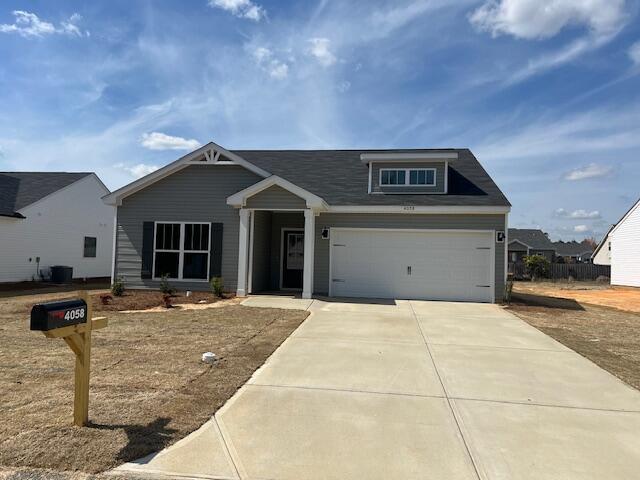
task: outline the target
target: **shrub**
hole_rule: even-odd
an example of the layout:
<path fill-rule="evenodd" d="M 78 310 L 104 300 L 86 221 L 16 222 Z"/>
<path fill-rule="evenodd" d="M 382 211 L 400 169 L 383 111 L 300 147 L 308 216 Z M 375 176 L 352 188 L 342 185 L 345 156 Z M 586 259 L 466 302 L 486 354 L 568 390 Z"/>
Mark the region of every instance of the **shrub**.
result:
<path fill-rule="evenodd" d="M 108 305 L 113 301 L 113 297 L 112 296 L 107 294 L 104 294 L 99 296 L 102 305 Z"/>
<path fill-rule="evenodd" d="M 120 278 L 116 278 L 113 283 L 111 287 L 111 291 L 114 296 L 121 296 L 124 294 L 125 288 L 124 281 Z"/>
<path fill-rule="evenodd" d="M 175 293 L 175 289 L 170 285 L 168 279 L 168 275 L 165 274 L 161 276 L 160 286 L 160 290 L 163 294 L 168 295 L 172 295 Z"/>
<path fill-rule="evenodd" d="M 504 295 L 503 302 L 504 304 L 509 305 L 511 304 L 511 300 L 514 280 L 513 274 L 508 274 L 507 282 L 506 282 Z"/>
<path fill-rule="evenodd" d="M 216 297 L 222 298 L 224 288 L 223 281 L 222 277 L 213 277 L 210 281 L 210 285 L 213 292 Z"/>
<path fill-rule="evenodd" d="M 172 298 L 171 294 L 163 294 L 162 298 L 164 303 L 164 307 L 168 309 L 168 308 L 172 308 Z"/>
<path fill-rule="evenodd" d="M 550 263 L 544 256 L 538 255 L 534 255 L 525 257 L 525 268 L 527 272 L 531 277 L 531 279 L 535 281 L 535 280 L 548 277 L 550 268 Z"/>

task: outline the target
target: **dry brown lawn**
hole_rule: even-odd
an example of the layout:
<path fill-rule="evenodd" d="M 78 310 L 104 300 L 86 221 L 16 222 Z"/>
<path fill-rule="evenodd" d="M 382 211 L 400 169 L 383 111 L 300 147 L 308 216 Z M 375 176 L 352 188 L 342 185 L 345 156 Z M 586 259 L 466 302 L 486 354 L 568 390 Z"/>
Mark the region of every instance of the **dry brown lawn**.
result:
<path fill-rule="evenodd" d="M 80 428 L 72 427 L 73 379 L 74 356 L 63 341 L 45 338 L 40 332 L 29 332 L 28 315 L 32 303 L 51 299 L 56 294 L 0 298 L 0 469 L 23 467 L 70 471 L 99 472 L 157 451 L 198 428 L 229 398 L 308 315 L 306 311 L 251 308 L 233 304 L 202 310 L 171 310 L 159 313 L 128 313 L 106 312 L 110 326 L 93 333 L 92 368 L 90 399 L 90 427 Z M 220 359 L 212 366 L 201 363 L 201 354 L 207 351 L 215 352 Z M 55 478 L 52 472 L 43 478 Z"/>
<path fill-rule="evenodd" d="M 635 388 L 640 389 L 640 314 L 632 311 L 624 311 L 617 308 L 605 307 L 569 298 L 557 298 L 565 292 L 553 296 L 547 296 L 537 291 L 534 295 L 527 290 L 514 286 L 512 304 L 508 309 L 522 319 L 600 366 Z M 592 295 L 597 296 L 598 289 L 591 289 Z"/>
<path fill-rule="evenodd" d="M 625 311 L 640 313 L 640 288 L 612 286 L 593 282 L 568 282 L 564 281 L 552 282 L 536 282 L 516 281 L 513 291 L 526 294 L 571 299 L 576 300 L 577 302 L 614 308 Z"/>

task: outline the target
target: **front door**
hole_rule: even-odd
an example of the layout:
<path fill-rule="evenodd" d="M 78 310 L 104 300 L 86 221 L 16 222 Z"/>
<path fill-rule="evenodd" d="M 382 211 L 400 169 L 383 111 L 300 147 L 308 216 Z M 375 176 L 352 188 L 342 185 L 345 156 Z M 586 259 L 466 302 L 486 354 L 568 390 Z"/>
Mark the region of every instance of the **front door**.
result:
<path fill-rule="evenodd" d="M 282 260 L 282 270 L 281 287 L 284 289 L 302 289 L 303 285 L 304 251 L 304 232 L 300 230 L 283 230 L 282 239 L 282 247 L 283 251 Z"/>

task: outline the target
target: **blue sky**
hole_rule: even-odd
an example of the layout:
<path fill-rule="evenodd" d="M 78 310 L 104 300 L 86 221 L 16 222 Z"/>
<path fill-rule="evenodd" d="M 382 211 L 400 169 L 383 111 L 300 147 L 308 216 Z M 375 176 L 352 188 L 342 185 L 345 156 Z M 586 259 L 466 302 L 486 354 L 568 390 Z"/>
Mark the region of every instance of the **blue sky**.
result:
<path fill-rule="evenodd" d="M 110 188 L 117 188 L 211 140 L 228 148 L 353 148 L 470 147 L 512 202 L 511 226 L 545 229 L 555 240 L 600 236 L 640 195 L 640 29 L 638 1 L 620 0 L 457 0 L 328 0 L 289 2 L 271 0 L 105 1 L 6 1 L 0 3 L 0 170 L 96 171 Z"/>

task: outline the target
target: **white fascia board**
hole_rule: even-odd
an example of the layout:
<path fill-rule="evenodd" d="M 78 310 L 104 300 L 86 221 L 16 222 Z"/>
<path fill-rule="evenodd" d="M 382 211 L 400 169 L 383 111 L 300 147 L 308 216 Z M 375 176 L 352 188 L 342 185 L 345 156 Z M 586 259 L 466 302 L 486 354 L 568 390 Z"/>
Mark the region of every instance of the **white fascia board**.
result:
<path fill-rule="evenodd" d="M 151 173 L 103 197 L 102 199 L 104 203 L 112 205 L 121 205 L 122 199 L 192 164 L 193 160 L 204 155 L 208 151 L 213 149 L 231 160 L 231 162 L 201 162 L 205 165 L 240 165 L 262 177 L 268 177 L 270 173 L 260 168 L 245 160 L 238 155 L 223 148 L 212 142 L 209 143 L 178 159 Z"/>
<path fill-rule="evenodd" d="M 278 186 L 305 200 L 308 208 L 316 210 L 325 210 L 329 207 L 322 198 L 276 175 L 273 175 L 257 183 L 250 186 L 243 190 L 232 195 L 227 198 L 227 204 L 237 208 L 244 207 L 248 198 L 272 186 Z"/>
<path fill-rule="evenodd" d="M 507 245 L 509 246 L 510 245 L 513 243 L 518 243 L 528 248 L 528 249 L 532 249 L 534 248 L 522 241 L 517 239 L 512 239 L 514 240 L 509 241 Z"/>
<path fill-rule="evenodd" d="M 608 234 L 609 236 L 613 236 L 613 235 L 621 224 L 623 224 L 626 219 L 637 209 L 640 208 L 640 198 L 629 210 L 621 219 L 610 231 Z"/>
<path fill-rule="evenodd" d="M 507 206 L 404 206 L 400 205 L 396 206 L 379 206 L 365 205 L 363 206 L 329 206 L 327 213 L 388 213 L 411 214 L 504 214 L 509 212 L 511 208 Z"/>
<path fill-rule="evenodd" d="M 385 152 L 383 153 L 364 153 L 360 155 L 361 161 L 366 164 L 376 161 L 393 162 L 411 162 L 438 161 L 456 159 L 458 158 L 458 152 L 431 152 L 399 153 Z"/>
<path fill-rule="evenodd" d="M 607 242 L 612 231 L 615 227 L 615 225 L 612 225 L 604 236 L 601 240 L 600 242 L 592 253 L 592 255 L 594 258 L 601 249 Z"/>

